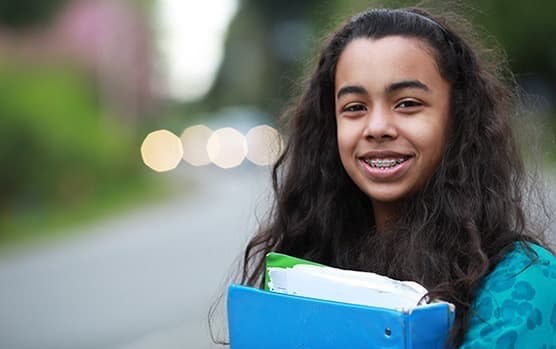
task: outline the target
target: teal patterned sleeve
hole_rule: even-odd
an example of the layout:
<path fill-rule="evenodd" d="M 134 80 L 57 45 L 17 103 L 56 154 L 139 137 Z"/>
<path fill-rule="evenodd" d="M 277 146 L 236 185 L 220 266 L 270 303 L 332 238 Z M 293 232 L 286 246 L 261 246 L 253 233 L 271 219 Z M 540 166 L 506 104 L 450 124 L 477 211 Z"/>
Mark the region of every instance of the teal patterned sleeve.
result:
<path fill-rule="evenodd" d="M 518 246 L 501 261 L 491 274 L 486 277 L 473 304 L 470 322 L 463 344 L 459 349 L 506 348 L 556 349 L 556 258 L 548 251 L 540 246 L 531 244 L 532 249 L 537 253 L 538 259 L 532 260 L 522 247 Z"/>

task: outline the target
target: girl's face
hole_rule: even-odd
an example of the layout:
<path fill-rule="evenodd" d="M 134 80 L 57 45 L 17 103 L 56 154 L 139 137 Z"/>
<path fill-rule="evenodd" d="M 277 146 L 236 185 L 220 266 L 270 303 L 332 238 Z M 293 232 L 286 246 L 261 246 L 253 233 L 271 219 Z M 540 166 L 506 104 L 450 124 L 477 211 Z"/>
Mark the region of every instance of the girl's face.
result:
<path fill-rule="evenodd" d="M 383 223 L 389 218 L 395 216 L 398 205 L 423 187 L 439 165 L 445 147 L 449 122 L 450 85 L 440 75 L 430 47 L 424 42 L 418 39 L 394 36 L 377 39 L 357 38 L 346 46 L 339 59 L 335 77 L 335 104 L 339 153 L 343 166 L 353 181 L 371 199 L 377 224 Z"/>

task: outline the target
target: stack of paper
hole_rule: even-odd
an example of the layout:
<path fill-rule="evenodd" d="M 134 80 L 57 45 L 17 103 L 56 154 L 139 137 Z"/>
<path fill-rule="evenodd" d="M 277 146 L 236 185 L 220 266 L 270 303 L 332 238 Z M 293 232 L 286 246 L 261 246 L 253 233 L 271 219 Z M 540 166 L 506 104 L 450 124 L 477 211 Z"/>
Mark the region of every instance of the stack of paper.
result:
<path fill-rule="evenodd" d="M 267 279 L 265 284 L 267 289 L 274 292 L 340 302 L 372 306 L 400 310 L 409 310 L 419 305 L 427 303 L 426 295 L 428 291 L 418 283 L 410 281 L 399 281 L 374 273 L 345 270 L 319 265 L 314 263 L 306 264 L 304 260 L 277 253 L 270 253 L 267 257 Z"/>

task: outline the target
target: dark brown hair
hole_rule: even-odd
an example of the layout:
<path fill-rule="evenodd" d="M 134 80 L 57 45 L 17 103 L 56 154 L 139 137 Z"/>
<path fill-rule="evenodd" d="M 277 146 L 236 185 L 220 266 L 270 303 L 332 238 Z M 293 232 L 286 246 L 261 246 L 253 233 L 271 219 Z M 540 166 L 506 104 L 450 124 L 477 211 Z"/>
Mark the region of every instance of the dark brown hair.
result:
<path fill-rule="evenodd" d="M 267 225 L 263 226 L 248 244 L 243 257 L 242 284 L 262 286 L 265 253 L 277 251 L 336 267 L 375 272 L 399 279 L 420 282 L 430 290 L 430 295 L 456 304 L 456 320 L 449 340 L 455 347 L 462 342 L 468 325 L 471 304 L 482 279 L 517 242 L 532 241 L 524 210 L 525 170 L 511 130 L 511 119 L 518 110 L 518 97 L 510 74 L 505 75 L 504 64 L 497 66 L 482 56 L 482 50 L 471 47 L 470 37 L 465 30 L 454 31 L 445 20 L 418 9 L 372 9 L 354 16 L 339 28 L 328 40 L 300 98 L 287 114 L 289 137 L 285 151 L 273 169 L 273 184 L 276 200 Z M 432 48 L 441 75 L 451 86 L 449 137 L 441 164 L 422 190 L 405 202 L 400 217 L 389 225 L 386 232 L 377 233 L 370 200 L 350 179 L 340 162 L 336 136 L 334 82 L 337 62 L 345 47 L 356 38 L 381 38 L 394 35 L 420 39 Z"/>

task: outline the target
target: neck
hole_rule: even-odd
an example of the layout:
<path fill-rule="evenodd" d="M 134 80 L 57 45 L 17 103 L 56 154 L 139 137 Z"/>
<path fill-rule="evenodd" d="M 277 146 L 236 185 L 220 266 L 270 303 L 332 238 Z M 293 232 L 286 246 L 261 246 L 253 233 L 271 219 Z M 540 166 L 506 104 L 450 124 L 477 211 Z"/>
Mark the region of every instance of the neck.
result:
<path fill-rule="evenodd" d="M 387 224 L 398 216 L 399 216 L 399 204 L 393 203 L 377 202 L 373 202 L 373 212 L 377 231 L 381 231 Z"/>

